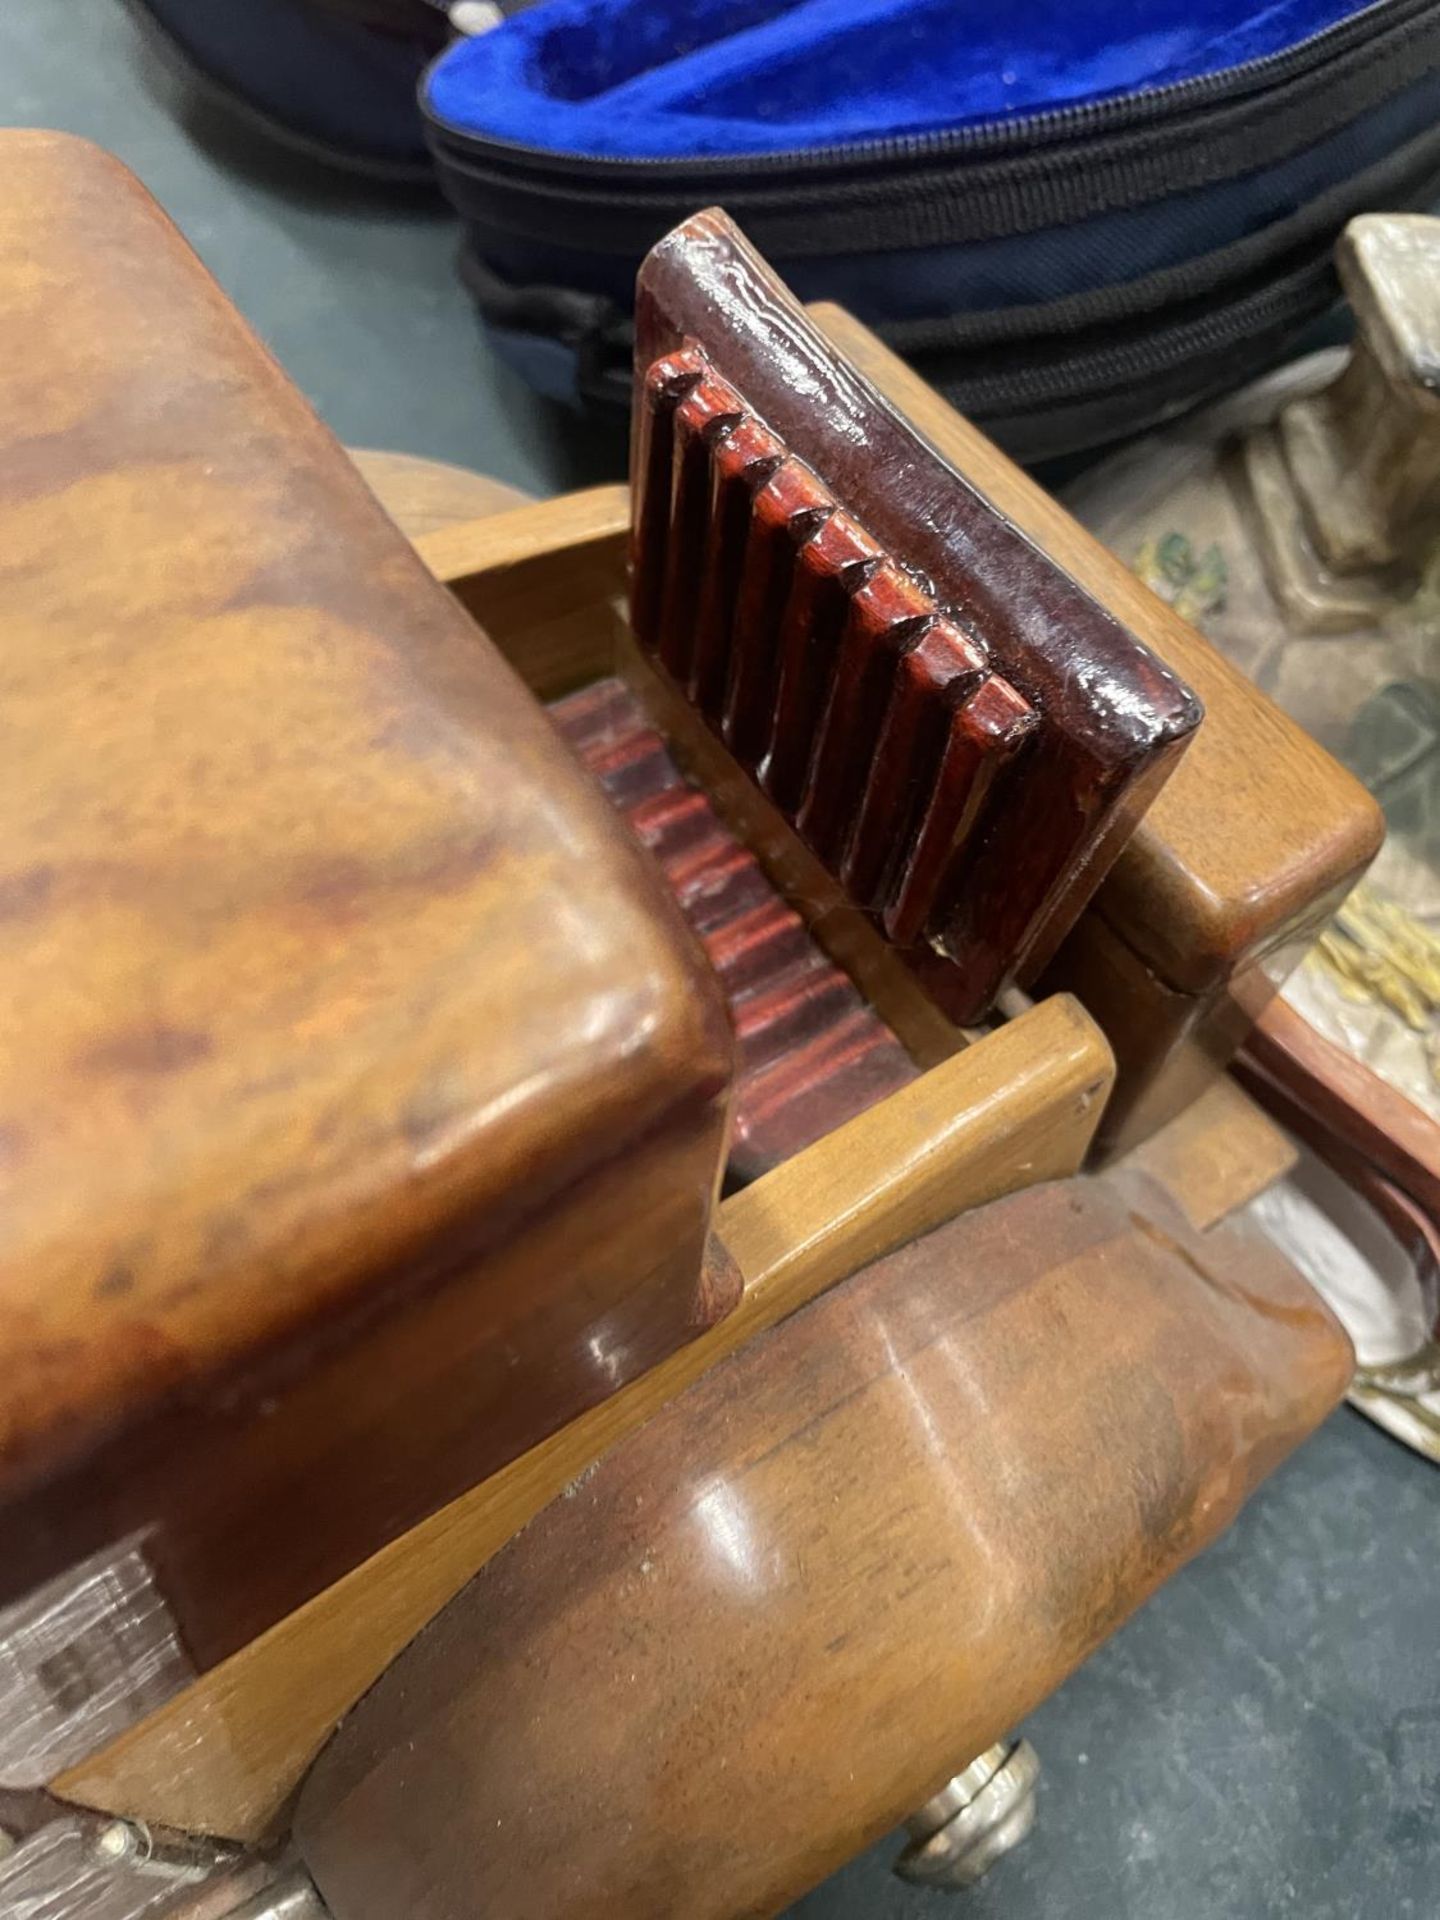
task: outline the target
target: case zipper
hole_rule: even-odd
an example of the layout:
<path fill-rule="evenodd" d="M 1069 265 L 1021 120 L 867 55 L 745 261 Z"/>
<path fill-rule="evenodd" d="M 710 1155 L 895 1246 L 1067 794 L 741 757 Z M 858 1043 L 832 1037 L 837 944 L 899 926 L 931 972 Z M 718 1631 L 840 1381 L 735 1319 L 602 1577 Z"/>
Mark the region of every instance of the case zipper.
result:
<path fill-rule="evenodd" d="M 884 166 L 885 144 L 835 150 L 812 166 L 798 156 L 782 180 L 771 157 L 707 163 L 603 163 L 514 149 L 428 125 L 448 197 L 477 231 L 520 235 L 528 242 L 635 259 L 669 227 L 718 196 L 766 254 L 779 261 L 846 253 L 890 252 L 962 243 L 1058 227 L 1261 169 L 1342 129 L 1440 69 L 1440 8 L 1431 0 L 1380 0 L 1363 13 L 1281 56 L 1175 88 L 995 127 L 968 128 L 908 146 L 909 164 Z M 1251 82 L 1220 105 L 1241 71 Z M 1257 92 L 1253 77 L 1262 69 L 1274 83 Z M 1191 130 L 1176 120 L 1182 108 L 1197 121 Z M 1063 125 L 1073 137 L 1057 148 L 1057 129 Z M 1127 113 L 1134 121 L 1126 132 L 1114 128 Z M 1344 58 L 1319 60 L 1318 47 Z"/>

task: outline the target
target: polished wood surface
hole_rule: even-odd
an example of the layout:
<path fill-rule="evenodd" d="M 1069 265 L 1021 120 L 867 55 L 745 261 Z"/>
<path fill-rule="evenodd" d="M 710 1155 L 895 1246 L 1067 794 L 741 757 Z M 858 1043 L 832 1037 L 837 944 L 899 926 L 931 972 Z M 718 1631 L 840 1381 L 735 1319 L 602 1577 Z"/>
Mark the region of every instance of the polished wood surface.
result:
<path fill-rule="evenodd" d="M 1110 872 L 1051 979 L 1083 992 L 1121 1056 L 1120 1083 L 1106 1126 L 1118 1147 L 1134 1144 L 1182 1110 L 1223 1068 L 1285 974 L 1373 855 L 1384 827 L 1373 800 L 1318 744 L 859 322 L 837 307 L 821 304 L 812 315 L 849 361 L 1008 517 L 1195 687 L 1208 714 L 1184 759 Z M 565 547 L 570 509 L 562 500 L 420 543 L 421 555 L 475 608 L 527 680 L 548 698 L 612 670 L 624 640 L 609 604 L 622 590 L 628 503 L 622 488 L 572 496 L 584 587 L 545 562 Z M 721 796 L 726 815 L 796 899 L 820 903 L 806 914 L 822 942 L 854 974 L 918 1058 L 938 1058 L 957 1041 L 943 1016 L 900 987 L 840 889 L 761 795 L 747 796 L 670 703 L 661 718 L 685 765 Z M 510 564 L 495 565 L 498 550 L 514 540 L 530 554 L 518 569 L 525 590 L 512 592 Z"/>
<path fill-rule="evenodd" d="M 613 636 L 615 669 L 641 701 L 683 772 L 706 792 L 732 831 L 755 855 L 777 888 L 802 916 L 815 939 L 845 971 L 919 1064 L 934 1065 L 968 1043 L 971 1032 L 947 1018 L 905 957 L 883 937 L 840 880 L 831 875 L 762 789 L 746 774 L 693 707 L 620 626 Z"/>
<path fill-rule="evenodd" d="M 509 670 L 426 572 L 349 463 L 138 184 L 99 150 L 61 136 L 9 133 L 0 142 L 0 550 L 6 642 L 0 662 L 0 960 L 6 982 L 0 1088 L 4 1237 L 0 1345 L 0 1602 L 135 1534 L 194 1662 L 207 1667 L 689 1337 L 728 1303 L 701 1261 L 723 1147 L 733 1043 L 716 983 L 665 889 Z"/>
<path fill-rule="evenodd" d="M 1295 1008 L 1278 998 L 1270 1004 L 1249 1037 L 1238 1070 L 1254 1094 L 1289 1126 L 1300 1122 L 1307 1137 L 1322 1148 L 1327 1137 L 1369 1163 L 1410 1196 L 1430 1215 L 1440 1221 L 1440 1124 L 1356 1058 L 1321 1035 Z"/>
<path fill-rule="evenodd" d="M 706 792 L 729 827 L 753 853 L 820 945 L 854 981 L 920 1065 L 935 1065 L 966 1044 L 966 1031 L 949 1021 L 899 957 L 714 735 L 635 643 L 621 612 L 630 526 L 629 493 L 624 487 L 602 487 L 438 531 L 416 541 L 418 554 L 484 626 L 484 630 L 538 697 L 548 702 L 617 672 L 639 697 L 682 770 Z"/>
<path fill-rule="evenodd" d="M 407 538 L 414 541 L 447 527 L 466 523 L 528 504 L 532 496 L 521 489 L 454 464 L 396 451 L 348 448 L 349 457 L 373 493 Z"/>
<path fill-rule="evenodd" d="M 866 1260 L 995 1193 L 1076 1168 L 1089 1142 L 1110 1070 L 1105 1043 L 1072 1004 L 1058 999 L 952 1058 L 966 1037 L 932 1013 L 928 1053 L 906 1036 L 917 1057 L 943 1063 L 899 1096 L 728 1202 L 723 1210 L 723 1238 L 745 1276 L 746 1293 L 729 1321 L 402 1537 L 207 1674 L 188 1692 L 55 1785 L 76 1800 L 173 1824 L 250 1837 L 271 1829 L 321 1740 L 406 1641 L 525 1520 L 716 1360 Z M 493 627 L 496 641 L 537 692 L 552 698 L 614 669 L 626 642 L 614 605 L 622 587 L 628 504 L 623 488 L 596 491 L 422 534 L 416 550 L 463 604 Z M 802 910 L 827 946 L 831 906 L 805 898 Z M 1091 542 L 1111 573 L 1130 579 Z"/>
<path fill-rule="evenodd" d="M 452 1920 L 461 1913 L 540 1920 L 726 1920 L 777 1913 L 924 1801 L 963 1762 L 1008 1732 L 1164 1580 L 1227 1525 L 1256 1483 L 1337 1403 L 1351 1373 L 1350 1347 L 1318 1299 L 1259 1231 L 1225 1227 L 1197 1235 L 1141 1175 L 1042 1186 L 968 1215 L 881 1261 L 745 1349 L 672 1404 L 517 1538 L 414 1643 L 341 1729 L 302 1790 L 295 1833 L 335 1920 Z"/>
<path fill-rule="evenodd" d="M 1028 701 L 992 669 L 983 643 L 965 632 L 754 414 L 694 345 L 637 371 L 632 631 L 827 868 L 898 946 L 947 943 L 965 873 L 999 782 L 1025 777 L 1026 752 L 1037 737 L 1039 717 Z"/>
<path fill-rule="evenodd" d="M 313 1600 L 97 1756 L 54 1781 L 54 1791 L 69 1800 L 174 1826 L 252 1839 L 272 1830 L 312 1758 L 339 1719 L 421 1627 L 505 1541 L 608 1450 L 719 1361 L 859 1267 L 964 1210 L 1024 1186 L 1073 1172 L 1084 1160 L 1111 1081 L 1111 1056 L 1096 1028 L 1073 1002 L 1062 997 L 1040 1004 L 725 1202 L 720 1211 L 720 1233 L 745 1278 L 742 1300 L 725 1321 Z"/>
<path fill-rule="evenodd" d="M 1068 949 L 1046 976 L 1047 985 L 1077 985 L 1081 958 L 1092 974 L 1089 1003 L 1124 1059 L 1106 1130 L 1119 1145 L 1133 1142 L 1180 1110 L 1232 1055 L 1246 1028 L 1380 845 L 1384 824 L 1373 798 L 1324 750 L 984 436 L 851 316 L 828 304 L 814 309 L 815 320 L 864 375 L 998 508 L 1193 687 L 1207 715 L 1191 746 L 1121 851 Z M 1086 926 L 1098 921 L 1129 949 L 1128 979 L 1107 989 Z"/>
<path fill-rule="evenodd" d="M 1243 957 L 1265 950 L 1309 917 L 1314 901 L 1360 872 L 1373 856 L 1383 829 L 1375 802 L 1351 775 L 1000 450 L 852 317 L 836 306 L 814 308 L 816 321 L 861 370 L 992 502 L 1187 680 L 1204 702 L 1206 717 L 1192 745 L 1123 850 L 1094 905 L 1174 987 L 1201 990 Z"/>
<path fill-rule="evenodd" d="M 982 1016 L 1006 980 L 1031 981 L 1049 958 L 1182 754 L 1202 708 L 1184 681 L 973 482 L 968 469 L 948 463 L 843 358 L 723 213 L 712 209 L 675 228 L 643 261 L 636 283 L 636 397 L 631 439 L 632 487 L 641 504 L 665 492 L 672 525 L 658 621 L 664 631 L 685 631 L 685 605 L 725 605 L 717 583 L 734 575 L 720 549 L 733 533 L 732 517 L 706 515 L 707 453 L 735 421 L 731 393 L 789 456 L 750 502 L 759 549 L 742 561 L 742 584 L 786 586 L 759 502 L 775 491 L 779 552 L 795 551 L 794 577 L 777 618 L 778 663 L 771 736 L 761 775 L 783 809 L 817 802 L 803 768 L 789 769 L 789 756 L 819 749 L 835 707 L 818 708 L 825 658 L 834 657 L 840 683 L 864 662 L 863 638 L 838 631 L 851 597 L 846 575 L 862 581 L 887 555 L 923 582 L 922 592 L 963 621 L 967 636 L 992 657 L 996 679 L 1036 711 L 1035 735 L 1006 776 L 983 794 L 971 844 L 959 874 L 947 874 L 942 929 L 923 949 L 948 963 L 930 970 L 930 989 L 956 1021 Z M 680 364 L 698 346 L 716 378 L 688 388 L 682 407 L 707 394 L 707 408 L 682 447 L 683 415 L 654 405 L 653 370 Z M 635 567 L 642 590 L 657 549 L 649 537 L 661 513 L 637 517 Z M 806 556 L 829 543 L 835 552 L 813 571 Z M 753 606 L 736 607 L 737 623 L 754 628 Z M 648 634 L 643 590 L 636 637 Z M 809 827 L 823 841 L 823 804 Z"/>
<path fill-rule="evenodd" d="M 1120 1081 L 1106 1126 L 1116 1148 L 1132 1146 L 1181 1111 L 1223 1070 L 1256 1016 L 1375 851 L 1383 824 L 1372 800 L 1335 761 L 1027 476 L 844 310 L 822 304 L 814 318 L 865 376 L 1007 515 L 1197 687 L 1208 713 L 1177 774 L 1142 821 L 1049 977 L 1085 995 L 1120 1056 Z M 584 577 L 571 586 L 547 559 L 565 548 L 568 508 L 562 500 L 420 543 L 421 554 L 473 605 L 522 674 L 546 696 L 563 692 L 616 667 L 638 684 L 644 677 L 610 604 L 622 592 L 628 497 L 618 487 L 573 497 Z M 651 677 L 641 688 L 684 766 L 718 797 L 727 818 L 803 910 L 821 942 L 853 973 L 918 1059 L 938 1059 L 962 1037 L 925 996 L 900 981 L 856 909 L 761 794 L 737 777 Z M 496 549 L 514 539 L 525 551 L 525 591 L 512 594 Z"/>
<path fill-rule="evenodd" d="M 1194 993 L 1170 985 L 1100 911 L 1083 915 L 1050 972 L 1081 999 L 1110 1037 L 1117 1059 L 1117 1096 L 1102 1128 L 1101 1145 L 1107 1157 L 1132 1150 L 1189 1107 L 1229 1067 L 1255 1020 L 1310 943 L 1310 929 L 1257 960 L 1243 963 L 1204 993 Z M 1334 903 L 1316 902 L 1317 914 Z"/>

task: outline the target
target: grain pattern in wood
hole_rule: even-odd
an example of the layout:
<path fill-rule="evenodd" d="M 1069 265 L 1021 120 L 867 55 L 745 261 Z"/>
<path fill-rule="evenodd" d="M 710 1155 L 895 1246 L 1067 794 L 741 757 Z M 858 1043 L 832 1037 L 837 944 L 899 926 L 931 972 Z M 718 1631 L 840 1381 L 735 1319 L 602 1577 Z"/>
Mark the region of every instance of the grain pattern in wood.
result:
<path fill-rule="evenodd" d="M 629 493 L 624 486 L 604 486 L 517 508 L 482 519 L 440 527 L 415 542 L 420 560 L 454 595 L 497 645 L 537 698 L 548 702 L 613 671 L 630 524 Z"/>
<path fill-rule="evenodd" d="M 0 1168 L 5 1226 L 0 1331 L 0 1602 L 137 1533 L 193 1659 L 208 1666 L 692 1334 L 725 1300 L 703 1282 L 702 1255 L 722 1152 L 732 1044 L 715 980 L 656 876 L 503 662 L 419 563 L 343 454 L 135 180 L 95 148 L 58 135 L 8 133 L 0 144 L 0 554 L 6 627 L 0 686 L 7 738 L 0 760 Z"/>
<path fill-rule="evenodd" d="M 817 324 L 892 404 L 1009 519 L 1191 685 L 1204 703 L 1206 717 L 1192 745 L 1118 857 L 1094 904 L 1171 986 L 1200 992 L 1236 965 L 1310 923 L 1314 902 L 1365 869 L 1384 830 L 1374 801 L 1348 772 L 1013 462 L 852 316 L 827 303 L 813 309 Z"/>
<path fill-rule="evenodd" d="M 1051 955 L 1174 764 L 1200 719 L 1200 705 L 1184 682 L 878 397 L 860 371 L 844 361 L 723 213 L 713 210 L 686 221 L 655 247 L 640 268 L 636 299 L 637 375 L 631 474 L 636 491 L 670 488 L 665 580 L 694 592 L 708 500 L 697 462 L 726 432 L 738 398 L 823 489 L 813 508 L 793 507 L 803 531 L 814 512 L 820 523 L 797 544 L 798 572 L 779 625 L 773 731 L 760 778 L 783 812 L 799 807 L 825 685 L 842 667 L 843 583 L 884 550 L 903 565 L 989 649 L 996 670 L 1040 716 L 1021 768 L 989 792 L 934 944 L 951 963 L 930 978 L 952 1019 L 982 1015 L 1007 979 L 1029 980 Z M 644 581 L 662 516 L 647 507 L 637 522 L 635 568 Z M 671 647 L 685 645 L 691 603 L 673 598 L 660 606 L 661 626 Z M 686 408 L 704 395 L 710 411 L 680 458 L 679 431 Z M 661 446 L 673 420 L 677 450 L 672 461 Z M 715 377 L 691 365 L 697 346 Z M 645 376 L 658 365 L 665 373 L 658 386 Z"/>
<path fill-rule="evenodd" d="M 535 693 L 548 702 L 617 671 L 638 694 L 683 770 L 709 795 L 730 828 L 755 854 L 778 889 L 802 916 L 815 939 L 854 981 L 919 1064 L 932 1066 L 966 1044 L 966 1033 L 947 1017 L 762 792 L 718 745 L 693 709 L 637 646 L 619 609 L 626 587 L 625 558 L 630 535 L 629 492 L 614 486 L 550 501 L 420 538 L 416 549 L 437 578 L 452 589 Z"/>
<path fill-rule="evenodd" d="M 1051 973 L 1061 974 L 1109 1035 L 1117 1058 L 1117 1094 L 1102 1126 L 1099 1145 L 1107 1158 L 1127 1153 L 1188 1109 L 1233 1059 L 1256 1016 L 1274 994 L 1278 981 L 1268 970 L 1270 957 L 1243 965 L 1213 990 L 1199 995 L 1172 986 L 1147 965 L 1117 929 L 1097 910 L 1084 915 L 1064 944 Z M 1279 978 L 1293 961 L 1287 947 L 1277 953 Z"/>
<path fill-rule="evenodd" d="M 890 945 L 840 881 L 824 867 L 771 800 L 742 769 L 666 674 L 661 673 L 623 628 L 613 638 L 615 668 L 642 703 L 685 775 L 704 790 L 735 836 L 752 851 L 780 893 L 802 916 L 815 939 L 847 974 L 919 1065 L 934 1065 L 967 1044 L 968 1032 L 949 1020 L 923 984 L 923 972 Z"/>
<path fill-rule="evenodd" d="M 445 527 L 463 524 L 525 505 L 532 499 L 524 490 L 452 463 L 394 451 L 348 448 L 349 457 L 393 521 L 411 542 Z"/>
<path fill-rule="evenodd" d="M 1134 979 L 1152 982 L 1150 1015 L 1136 1021 L 1123 1011 L 1137 1005 L 1126 982 L 1094 1005 L 1117 1047 L 1128 1048 L 1109 1124 L 1120 1149 L 1172 1118 L 1220 1070 L 1276 985 L 1375 851 L 1383 825 L 1372 799 L 1334 760 L 1036 484 L 848 313 L 824 304 L 813 310 L 816 321 L 875 387 L 1004 513 L 1197 689 L 1208 711 L 1194 743 L 1102 886 L 1087 920 L 1102 919 L 1134 953 L 1125 965 Z M 819 936 L 880 1003 L 886 969 L 806 848 L 788 844 L 779 815 L 743 793 L 693 730 L 680 747 L 683 762 L 724 795 L 727 817 L 759 849 L 776 878 L 800 882 Z M 917 1058 L 939 1058 L 949 1044 L 946 1024 L 894 984 L 885 1013 Z M 625 523 L 624 495 L 615 489 L 605 501 L 585 495 L 589 520 L 603 506 L 611 567 L 602 592 L 613 598 L 623 582 L 618 550 Z M 604 614 L 611 638 L 560 677 L 567 686 L 609 669 L 615 657 L 611 616 Z M 1086 944 L 1077 940 L 1053 980 L 1073 982 Z M 572 631 L 593 645 L 597 622 L 572 613 Z M 532 648 L 531 635 L 519 624 L 510 645 L 521 660 Z M 564 511 L 547 514 L 554 543 L 563 539 Z M 685 724 L 671 708 L 666 729 L 679 741 Z M 1242 992 L 1231 993 L 1231 975 L 1241 976 Z"/>
<path fill-rule="evenodd" d="M 858 981 L 864 998 L 878 998 L 882 1013 L 916 1061 L 931 1066 L 966 1044 L 964 1033 L 951 1025 L 878 939 L 768 801 L 697 726 L 695 712 L 656 676 L 635 647 L 617 612 L 625 588 L 624 550 L 628 529 L 628 494 L 614 487 L 567 498 L 568 502 L 553 502 L 419 539 L 417 549 L 439 579 L 456 590 L 501 650 L 539 695 L 581 700 L 619 665 L 687 767 L 719 802 L 724 821 L 753 848 L 772 887 L 779 887 L 803 922 L 801 929 Z M 836 1125 L 846 1112 L 832 1107 L 803 1059 L 787 1085 L 775 1074 L 748 1099 L 741 1075 L 731 1160 L 749 1177 L 820 1134 L 827 1115 Z M 839 1070 L 874 1093 L 894 1078 L 887 1066 L 877 1078 L 870 1021 L 857 1015 L 852 1032 L 831 1032 Z M 771 897 L 776 937 L 793 908 Z"/>
<path fill-rule="evenodd" d="M 1063 996 L 1039 1005 L 722 1204 L 721 1232 L 746 1281 L 740 1305 L 720 1325 L 308 1603 L 100 1754 L 54 1781 L 56 1793 L 81 1803 L 170 1825 L 250 1839 L 272 1830 L 306 1768 L 334 1725 L 416 1632 L 503 1543 L 616 1442 L 636 1429 L 710 1367 L 859 1267 L 965 1209 L 1021 1187 L 1074 1172 L 1084 1158 L 1112 1078 L 1109 1052 L 1094 1024 Z"/>
<path fill-rule="evenodd" d="M 550 717 L 660 868 L 719 978 L 735 1028 L 738 1048 L 727 1171 L 732 1182 L 754 1179 L 914 1079 L 917 1071 L 899 1042 L 815 941 L 798 913 L 781 898 L 756 858 L 727 830 L 705 793 L 686 781 L 631 690 L 612 675 L 549 706 Z"/>
<path fill-rule="evenodd" d="M 925 1800 L 964 1760 L 1005 1735 L 1165 1579 L 1224 1528 L 1254 1487 L 1337 1403 L 1350 1377 L 1350 1346 L 1316 1295 L 1256 1228 L 1222 1226 L 1198 1235 L 1141 1175 L 1042 1186 L 966 1216 L 884 1258 L 706 1376 L 529 1526 L 418 1639 L 342 1727 L 301 1791 L 295 1834 L 335 1920 L 440 1920 L 471 1911 L 536 1920 L 729 1920 L 777 1913 Z"/>
<path fill-rule="evenodd" d="M 965 867 L 998 780 L 1023 778 L 1025 750 L 1037 734 L 1038 716 L 1023 696 L 990 669 L 984 647 L 942 614 L 931 594 L 871 537 L 713 368 L 699 347 L 690 346 L 639 371 L 637 486 L 630 600 L 633 631 L 832 875 L 862 880 L 858 900 L 895 944 L 944 943 L 957 911 Z"/>
<path fill-rule="evenodd" d="M 716 742 L 695 711 L 636 644 L 621 613 L 630 527 L 628 491 L 617 487 L 592 490 L 421 538 L 416 549 L 433 572 L 483 622 L 487 634 L 537 695 L 549 702 L 617 671 L 639 696 L 683 771 L 707 793 L 732 831 L 752 852 L 819 944 L 853 980 L 920 1065 L 935 1065 L 966 1044 L 966 1032 L 947 1019 L 916 979 L 760 790 Z"/>

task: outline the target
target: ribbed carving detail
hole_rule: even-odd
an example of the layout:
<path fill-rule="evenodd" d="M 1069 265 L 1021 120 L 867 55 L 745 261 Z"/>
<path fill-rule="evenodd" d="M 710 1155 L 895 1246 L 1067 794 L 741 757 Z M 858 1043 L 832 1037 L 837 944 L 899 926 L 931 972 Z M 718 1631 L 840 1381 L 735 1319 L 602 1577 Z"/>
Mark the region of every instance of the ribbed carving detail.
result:
<path fill-rule="evenodd" d="M 741 1052 L 732 1123 L 731 1173 L 744 1180 L 762 1173 L 914 1078 L 917 1071 L 891 1032 L 815 942 L 800 916 L 782 899 L 753 855 L 728 831 L 706 795 L 687 783 L 635 697 L 621 681 L 609 678 L 551 705 L 549 712 L 577 758 L 596 776 L 639 840 L 649 849 L 714 966 L 731 1006 Z"/>
<path fill-rule="evenodd" d="M 886 551 L 715 371 L 698 347 L 657 359 L 643 378 L 631 614 L 635 634 L 831 872 L 899 945 L 944 940 L 973 834 L 997 777 L 1022 749 L 1037 723 L 1029 702 L 989 667 L 984 648 Z"/>

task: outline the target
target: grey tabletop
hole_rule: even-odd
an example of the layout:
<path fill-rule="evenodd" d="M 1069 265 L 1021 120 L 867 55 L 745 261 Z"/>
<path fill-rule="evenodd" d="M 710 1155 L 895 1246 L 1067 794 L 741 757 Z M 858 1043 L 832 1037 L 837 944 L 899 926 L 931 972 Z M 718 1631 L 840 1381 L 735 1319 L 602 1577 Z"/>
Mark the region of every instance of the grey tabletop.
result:
<path fill-rule="evenodd" d="M 1344 1410 L 1267 1484 L 1223 1541 L 1171 1583 L 1025 1726 L 1045 1767 L 1036 1834 L 952 1910 L 970 1920 L 1244 1920 L 1294 1914 L 1310 1920 L 1434 1920 L 1440 1905 L 1440 1476 Z M 458 461 L 542 494 L 621 474 L 620 439 L 537 401 L 488 350 L 453 270 L 457 230 L 433 195 L 355 182 L 263 144 L 199 105 L 148 50 L 118 0 L 5 0 L 0 9 L 0 123 L 52 126 L 87 135 L 117 153 L 152 189 L 297 382 L 345 441 Z M 882 1920 L 944 1911 L 942 1897 L 903 1887 L 887 1871 L 900 1842 L 892 1837 L 799 1903 L 795 1920 Z"/>

